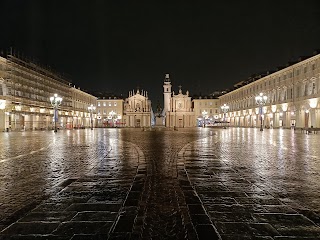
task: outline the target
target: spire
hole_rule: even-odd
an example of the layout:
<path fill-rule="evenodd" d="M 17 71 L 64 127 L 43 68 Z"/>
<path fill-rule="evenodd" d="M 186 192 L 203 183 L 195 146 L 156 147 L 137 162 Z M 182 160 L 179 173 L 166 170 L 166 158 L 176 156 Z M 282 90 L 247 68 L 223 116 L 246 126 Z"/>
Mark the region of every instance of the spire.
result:
<path fill-rule="evenodd" d="M 170 82 L 170 77 L 168 73 L 166 73 L 165 76 L 165 80 L 163 81 L 167 82 Z"/>

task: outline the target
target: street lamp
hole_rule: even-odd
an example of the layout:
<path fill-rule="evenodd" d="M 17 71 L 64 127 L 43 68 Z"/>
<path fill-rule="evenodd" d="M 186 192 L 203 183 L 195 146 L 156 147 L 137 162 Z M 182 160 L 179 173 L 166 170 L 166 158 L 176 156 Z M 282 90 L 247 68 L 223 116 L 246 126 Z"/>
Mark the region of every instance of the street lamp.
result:
<path fill-rule="evenodd" d="M 58 110 L 57 110 L 60 105 L 61 105 L 62 99 L 61 97 L 58 97 L 57 93 L 56 95 L 55 93 L 53 97 L 50 97 L 50 101 L 52 106 L 53 106 L 54 110 L 54 132 L 57 132 L 57 128 L 58 114 Z"/>
<path fill-rule="evenodd" d="M 223 119 L 224 123 L 224 129 L 226 129 L 226 113 L 228 112 L 229 108 L 229 106 L 225 104 L 222 106 L 221 107 L 222 112 L 223 110 L 224 116 L 224 121 Z"/>
<path fill-rule="evenodd" d="M 260 127 L 260 131 L 263 131 L 262 114 L 262 107 L 266 104 L 267 98 L 268 97 L 262 94 L 264 93 L 260 93 L 259 95 L 255 97 L 256 103 L 259 107 L 259 111 L 261 124 Z"/>
<path fill-rule="evenodd" d="M 207 111 L 204 110 L 202 113 L 203 119 L 203 127 L 205 127 L 205 122 L 207 115 Z"/>
<path fill-rule="evenodd" d="M 90 120 L 91 130 L 93 130 L 93 115 L 92 117 L 93 113 L 93 112 L 96 108 L 95 105 L 94 107 L 92 103 L 89 107 L 88 105 L 88 110 L 90 114 Z"/>
<path fill-rule="evenodd" d="M 112 127 L 115 127 L 115 122 L 117 118 L 117 116 L 116 112 L 112 110 L 113 111 L 109 112 L 109 116 L 108 117 L 112 122 Z"/>

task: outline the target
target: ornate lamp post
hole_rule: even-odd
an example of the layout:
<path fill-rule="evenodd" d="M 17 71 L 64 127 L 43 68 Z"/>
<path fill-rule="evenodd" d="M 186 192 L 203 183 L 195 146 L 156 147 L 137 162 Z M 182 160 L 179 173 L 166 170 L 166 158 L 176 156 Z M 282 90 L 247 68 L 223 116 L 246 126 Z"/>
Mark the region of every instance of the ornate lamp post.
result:
<path fill-rule="evenodd" d="M 93 130 L 93 112 L 96 108 L 95 105 L 94 107 L 92 103 L 89 107 L 88 105 L 88 110 L 90 114 L 90 120 L 91 130 Z"/>
<path fill-rule="evenodd" d="M 115 125 L 115 122 L 117 118 L 117 116 L 116 112 L 115 112 L 112 110 L 113 111 L 109 112 L 108 120 L 109 118 L 112 122 L 112 127 L 116 126 Z"/>
<path fill-rule="evenodd" d="M 60 96 L 59 98 L 57 94 L 53 94 L 55 95 L 52 97 L 50 97 L 50 101 L 52 106 L 53 106 L 54 110 L 54 132 L 57 132 L 57 128 L 58 114 L 58 107 L 61 105 L 62 99 Z"/>
<path fill-rule="evenodd" d="M 260 127 L 260 131 L 263 131 L 262 115 L 262 107 L 266 104 L 267 98 L 267 96 L 263 95 L 263 93 L 260 93 L 259 95 L 255 97 L 256 103 L 259 107 L 260 120 L 261 122 Z"/>
<path fill-rule="evenodd" d="M 205 120 L 206 122 L 207 115 L 207 111 L 204 110 L 202 113 L 203 119 L 203 126 L 204 128 L 206 124 Z"/>
<path fill-rule="evenodd" d="M 223 110 L 224 116 L 223 120 L 224 122 L 224 129 L 226 129 L 226 113 L 228 112 L 229 108 L 229 106 L 225 104 L 222 106 L 221 107 L 222 112 Z"/>

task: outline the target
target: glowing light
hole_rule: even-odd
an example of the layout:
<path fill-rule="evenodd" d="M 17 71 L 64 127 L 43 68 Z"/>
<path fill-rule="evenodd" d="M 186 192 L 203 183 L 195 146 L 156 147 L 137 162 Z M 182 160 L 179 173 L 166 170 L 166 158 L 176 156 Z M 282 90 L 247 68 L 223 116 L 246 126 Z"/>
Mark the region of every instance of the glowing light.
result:
<path fill-rule="evenodd" d="M 285 113 L 286 112 L 288 108 L 288 104 L 287 103 L 283 103 L 285 104 L 282 104 L 282 109 Z"/>
<path fill-rule="evenodd" d="M 263 107 L 263 113 L 267 113 L 267 107 Z"/>
<path fill-rule="evenodd" d="M 6 100 L 0 100 L 0 109 L 5 109 L 6 105 Z"/>
<path fill-rule="evenodd" d="M 317 106 L 317 99 L 315 98 L 311 99 L 309 99 L 309 104 L 311 108 L 316 108 Z"/>
<path fill-rule="evenodd" d="M 272 112 L 275 113 L 277 109 L 277 106 L 276 105 L 272 105 L 271 108 Z"/>

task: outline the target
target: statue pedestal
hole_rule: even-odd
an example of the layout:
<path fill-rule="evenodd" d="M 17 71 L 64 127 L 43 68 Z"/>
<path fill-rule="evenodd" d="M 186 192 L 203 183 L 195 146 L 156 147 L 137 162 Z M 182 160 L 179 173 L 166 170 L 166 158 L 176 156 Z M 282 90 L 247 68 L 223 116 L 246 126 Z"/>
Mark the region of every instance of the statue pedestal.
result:
<path fill-rule="evenodd" d="M 160 116 L 162 117 L 157 117 L 155 118 L 156 122 L 155 120 L 155 126 L 158 127 L 164 127 L 164 117 Z"/>

